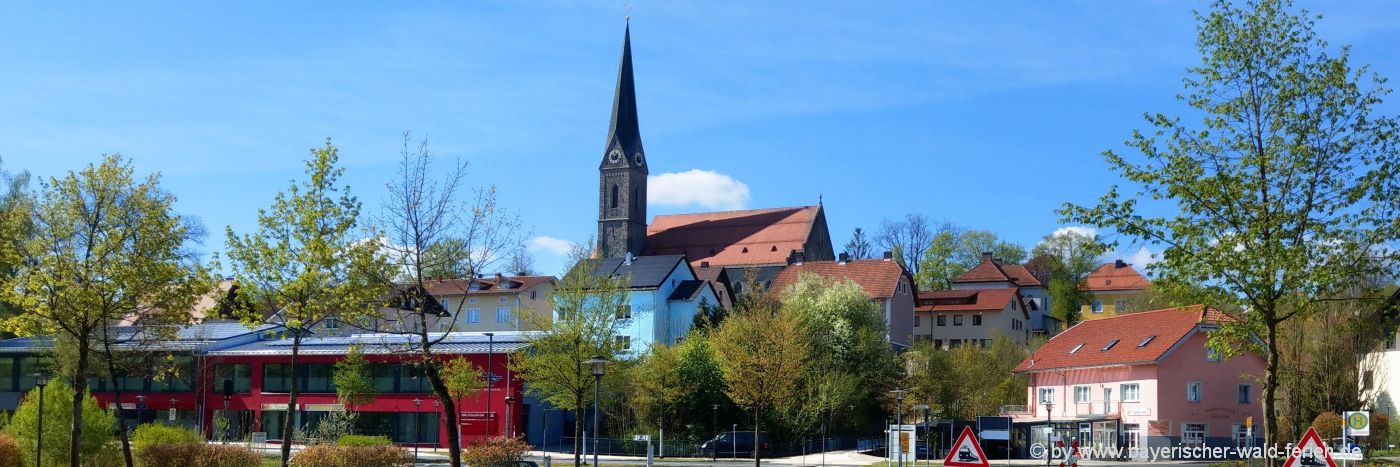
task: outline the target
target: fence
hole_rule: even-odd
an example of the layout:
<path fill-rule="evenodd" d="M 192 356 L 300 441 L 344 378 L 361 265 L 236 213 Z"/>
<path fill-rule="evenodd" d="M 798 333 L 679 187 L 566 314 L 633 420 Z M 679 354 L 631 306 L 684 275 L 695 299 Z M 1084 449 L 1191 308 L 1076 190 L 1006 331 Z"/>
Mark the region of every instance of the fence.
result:
<path fill-rule="evenodd" d="M 715 457 L 752 457 L 752 453 L 747 450 L 736 452 L 722 442 L 718 447 L 718 452 L 701 451 L 700 446 L 705 440 L 683 439 L 665 439 L 664 453 L 653 451 L 658 455 L 664 454 L 665 457 L 690 457 L 694 458 Z M 763 451 L 763 457 L 785 457 L 819 453 L 823 451 L 822 440 L 818 437 L 786 442 L 770 443 Z M 602 455 L 646 456 L 647 442 L 613 438 L 598 438 L 596 451 Z M 827 439 L 825 451 L 832 451 L 858 449 L 863 445 L 878 441 L 880 449 L 883 449 L 884 438 L 859 438 L 852 436 L 834 436 Z M 536 447 L 544 451 L 567 453 L 573 453 L 575 437 L 560 437 L 560 444 Z M 593 438 L 585 438 L 583 451 L 591 455 L 595 450 Z M 658 439 L 654 436 L 651 442 L 654 450 L 658 448 Z"/>

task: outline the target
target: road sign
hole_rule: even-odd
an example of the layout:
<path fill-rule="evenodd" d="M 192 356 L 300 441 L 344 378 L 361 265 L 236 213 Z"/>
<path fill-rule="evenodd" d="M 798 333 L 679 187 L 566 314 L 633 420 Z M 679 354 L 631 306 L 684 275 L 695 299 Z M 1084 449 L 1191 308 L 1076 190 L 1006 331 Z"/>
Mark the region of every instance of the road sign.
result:
<path fill-rule="evenodd" d="M 1369 436 L 1369 413 L 1365 411 L 1348 411 L 1343 414 L 1345 429 L 1346 427 L 1346 434 L 1350 436 Z"/>
<path fill-rule="evenodd" d="M 1247 416 L 1245 422 L 1245 426 L 1248 428 L 1252 428 L 1253 424 L 1253 417 L 1251 416 Z"/>
<path fill-rule="evenodd" d="M 1314 429 L 1310 427 L 1294 449 L 1289 451 L 1289 457 L 1283 467 L 1337 467 L 1330 453 Z"/>
<path fill-rule="evenodd" d="M 1079 449 L 1079 439 L 1073 438 L 1070 447 L 1066 449 L 1063 441 L 1057 441 L 1057 446 L 1063 450 L 1064 448 L 1065 458 L 1059 465 L 1059 467 L 1078 467 Z"/>
<path fill-rule="evenodd" d="M 947 456 L 944 460 L 943 465 L 953 467 L 990 467 L 985 454 L 981 447 L 970 426 L 966 426 L 957 439 L 952 445 Z"/>
<path fill-rule="evenodd" d="M 168 419 L 171 423 L 172 422 L 176 421 L 177 416 L 177 412 L 176 408 L 172 407 L 168 409 Z"/>
<path fill-rule="evenodd" d="M 648 442 L 652 440 L 649 434 L 641 434 L 639 435 L 634 435 L 633 441 L 644 441 Z"/>

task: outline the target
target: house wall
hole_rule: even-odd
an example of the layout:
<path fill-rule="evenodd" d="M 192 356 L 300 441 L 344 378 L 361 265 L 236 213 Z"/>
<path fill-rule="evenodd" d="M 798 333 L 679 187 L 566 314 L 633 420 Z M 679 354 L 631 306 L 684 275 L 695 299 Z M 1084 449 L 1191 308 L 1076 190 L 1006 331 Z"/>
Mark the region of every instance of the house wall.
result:
<path fill-rule="evenodd" d="M 709 287 L 696 300 L 686 301 L 667 301 L 681 281 L 694 280 L 695 277 L 685 262 L 679 262 L 658 288 L 629 291 L 628 300 L 632 307 L 633 318 L 624 323 L 620 335 L 630 336 L 631 340 L 630 352 L 635 355 L 645 351 L 652 343 L 672 345 L 687 334 L 702 300 L 712 303 L 718 303 L 718 298 Z"/>
<path fill-rule="evenodd" d="M 1369 380 L 1371 389 L 1365 394 L 1372 402 L 1371 410 L 1390 415 L 1392 421 L 1399 412 L 1397 408 L 1397 397 L 1400 397 L 1400 349 L 1395 348 L 1396 337 L 1392 334 L 1380 348 L 1370 354 L 1360 376 L 1363 382 Z"/>
<path fill-rule="evenodd" d="M 1019 306 L 1012 301 L 1001 311 L 932 312 L 921 316 L 921 334 L 926 336 L 931 328 L 933 341 L 937 342 L 941 340 L 944 348 L 951 347 L 950 341 L 971 340 L 991 340 L 997 331 L 1019 344 L 1025 344 L 1030 324 L 1020 310 Z M 1013 320 L 1021 320 L 1024 324 L 1026 329 L 1018 330 L 1013 328 Z M 979 327 L 972 325 L 974 315 L 982 315 L 982 323 Z M 937 318 L 940 314 L 947 317 L 945 326 L 937 326 Z M 963 326 L 954 325 L 956 315 L 963 315 Z"/>
<path fill-rule="evenodd" d="M 1145 291 L 1141 290 L 1124 290 L 1122 291 L 1096 291 L 1092 292 L 1092 297 L 1088 303 L 1082 305 L 1080 312 L 1080 320 L 1086 320 L 1097 319 L 1116 316 L 1123 311 L 1118 309 L 1118 301 L 1123 301 L 1125 305 L 1129 306 Z M 1092 304 L 1094 300 L 1099 300 L 1103 302 L 1102 311 L 1097 313 L 1092 311 Z M 1131 311 L 1145 311 L 1143 310 L 1128 310 Z"/>
<path fill-rule="evenodd" d="M 1233 427 L 1244 424 L 1246 416 L 1252 416 L 1262 424 L 1262 411 L 1259 401 L 1266 362 L 1260 356 L 1252 354 L 1239 355 L 1220 362 L 1208 362 L 1207 357 L 1207 334 L 1198 332 L 1193 334 L 1177 347 L 1160 366 L 1159 384 L 1161 388 L 1159 403 L 1161 413 L 1158 420 L 1171 422 L 1172 436 L 1180 437 L 1183 423 L 1205 423 L 1207 427 L 1207 443 L 1213 445 L 1233 445 Z M 1201 402 L 1187 402 L 1187 382 L 1202 382 Z M 1251 385 L 1249 402 L 1243 403 L 1238 402 L 1237 391 L 1240 384 Z"/>
<path fill-rule="evenodd" d="M 1117 414 L 1124 423 L 1138 423 L 1145 428 L 1158 412 L 1158 369 L 1151 365 L 1136 365 L 1037 373 L 1032 373 L 1027 390 L 1027 407 L 1030 418 L 1046 419 L 1046 408 L 1038 399 L 1039 389 L 1051 387 L 1055 391 L 1053 408 L 1050 414 L 1054 418 L 1093 418 Z M 1123 401 L 1122 388 L 1124 384 L 1139 384 L 1139 396 L 1136 401 Z M 1073 389 L 1077 386 L 1090 386 L 1090 398 L 1088 403 L 1074 402 Z M 1108 398 L 1104 398 L 1104 388 L 1109 390 Z M 1081 348 L 1081 352 L 1099 350 Z M 1108 404 L 1105 410 L 1105 400 Z"/>
<path fill-rule="evenodd" d="M 913 323 L 914 307 L 915 302 L 914 291 L 907 277 L 901 276 L 894 294 L 891 298 L 881 300 L 881 306 L 886 314 L 889 341 L 901 345 L 909 345 L 912 341 L 911 337 L 915 334 Z"/>

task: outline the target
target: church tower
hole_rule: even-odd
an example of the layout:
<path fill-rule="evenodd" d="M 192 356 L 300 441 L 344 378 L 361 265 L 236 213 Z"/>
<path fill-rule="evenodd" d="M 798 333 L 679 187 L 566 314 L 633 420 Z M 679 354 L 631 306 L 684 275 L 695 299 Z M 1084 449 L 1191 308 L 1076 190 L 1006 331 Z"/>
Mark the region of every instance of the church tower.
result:
<path fill-rule="evenodd" d="M 600 166 L 598 248 L 601 258 L 622 257 L 629 253 L 640 257 L 645 246 L 646 230 L 647 168 L 639 130 L 630 46 L 630 24 L 625 31 L 623 48 L 607 141 Z"/>

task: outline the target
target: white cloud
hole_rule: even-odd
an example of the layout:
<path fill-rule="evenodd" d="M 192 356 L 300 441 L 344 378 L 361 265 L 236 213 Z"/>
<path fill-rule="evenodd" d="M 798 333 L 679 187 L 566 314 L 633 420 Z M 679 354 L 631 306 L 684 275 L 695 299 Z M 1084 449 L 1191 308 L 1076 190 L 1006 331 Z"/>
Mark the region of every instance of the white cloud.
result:
<path fill-rule="evenodd" d="M 695 205 L 702 208 L 718 210 L 731 210 L 744 209 L 750 200 L 750 191 L 747 185 L 727 175 L 711 171 L 693 169 L 683 172 L 662 174 L 648 177 L 648 203 L 652 205 L 678 207 Z"/>
<path fill-rule="evenodd" d="M 574 243 L 563 239 L 547 236 L 536 236 L 527 240 L 526 244 L 529 251 L 534 252 L 542 252 L 561 256 L 569 253 L 575 245 Z"/>
<path fill-rule="evenodd" d="M 1091 227 L 1079 226 L 1067 226 L 1055 230 L 1052 234 L 1052 236 L 1068 233 L 1074 233 L 1086 236 L 1093 237 L 1097 236 L 1097 230 Z"/>
<path fill-rule="evenodd" d="M 1111 262 L 1118 258 L 1130 264 L 1140 272 L 1145 273 L 1145 267 L 1161 260 L 1160 253 L 1149 250 L 1145 245 L 1135 251 L 1121 252 L 1115 252 L 1105 255 L 1104 262 Z"/>

